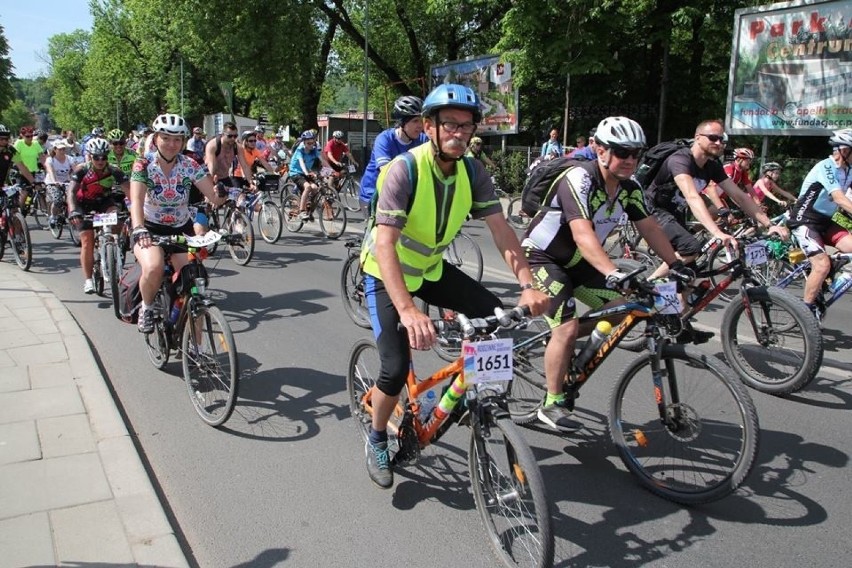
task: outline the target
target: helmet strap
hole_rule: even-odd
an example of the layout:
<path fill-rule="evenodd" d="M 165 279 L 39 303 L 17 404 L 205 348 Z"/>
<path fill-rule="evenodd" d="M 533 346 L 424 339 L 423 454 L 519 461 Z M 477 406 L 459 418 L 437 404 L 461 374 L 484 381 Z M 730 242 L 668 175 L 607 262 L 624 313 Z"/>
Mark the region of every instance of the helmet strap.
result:
<path fill-rule="evenodd" d="M 176 159 L 177 158 L 177 154 L 170 159 L 167 159 L 162 153 L 158 146 L 157 151 L 157 153 L 161 160 L 162 159 L 165 163 L 169 164 L 173 163 Z"/>

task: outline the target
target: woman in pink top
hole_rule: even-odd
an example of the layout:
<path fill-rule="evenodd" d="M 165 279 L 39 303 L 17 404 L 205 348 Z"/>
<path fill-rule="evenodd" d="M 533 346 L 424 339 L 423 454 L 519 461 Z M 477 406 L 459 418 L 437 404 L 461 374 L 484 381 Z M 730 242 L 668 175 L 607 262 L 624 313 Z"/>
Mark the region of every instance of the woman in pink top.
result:
<path fill-rule="evenodd" d="M 755 202 L 761 206 L 766 197 L 784 207 L 795 202 L 797 198 L 780 187 L 777 183 L 782 169 L 781 165 L 775 162 L 768 162 L 761 167 L 762 178 L 753 184 L 753 190 L 752 197 Z M 779 199 L 775 194 L 780 194 L 785 200 Z"/>

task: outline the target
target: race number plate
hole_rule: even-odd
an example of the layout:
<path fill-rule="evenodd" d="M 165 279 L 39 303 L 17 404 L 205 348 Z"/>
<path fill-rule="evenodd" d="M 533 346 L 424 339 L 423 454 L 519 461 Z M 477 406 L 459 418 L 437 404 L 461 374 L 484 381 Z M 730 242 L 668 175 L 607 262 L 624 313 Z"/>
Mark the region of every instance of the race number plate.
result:
<path fill-rule="evenodd" d="M 215 243 L 221 239 L 221 234 L 214 231 L 210 231 L 200 236 L 189 236 L 186 238 L 186 242 L 190 247 L 201 248 L 206 247 Z"/>
<path fill-rule="evenodd" d="M 666 314 L 679 314 L 683 311 L 680 297 L 677 292 L 677 286 L 676 282 L 669 281 L 655 284 L 655 290 L 658 294 L 655 298 L 655 306 L 659 313 Z"/>
<path fill-rule="evenodd" d="M 746 261 L 746 266 L 758 266 L 767 263 L 767 250 L 765 241 L 758 241 L 758 242 L 750 244 L 745 247 Z"/>
<path fill-rule="evenodd" d="M 348 170 L 350 173 L 354 173 L 356 172 L 356 168 L 355 166 L 350 164 L 349 166 L 348 164 Z"/>
<path fill-rule="evenodd" d="M 94 227 L 103 227 L 116 225 L 118 221 L 117 217 L 117 212 L 113 212 L 109 213 L 97 213 L 93 215 L 92 223 Z"/>
<path fill-rule="evenodd" d="M 464 357 L 464 371 L 465 383 L 479 386 L 488 385 L 493 387 L 495 383 L 507 383 L 513 379 L 513 361 L 512 338 L 502 338 L 489 340 L 470 342 L 464 341 L 462 346 Z"/>

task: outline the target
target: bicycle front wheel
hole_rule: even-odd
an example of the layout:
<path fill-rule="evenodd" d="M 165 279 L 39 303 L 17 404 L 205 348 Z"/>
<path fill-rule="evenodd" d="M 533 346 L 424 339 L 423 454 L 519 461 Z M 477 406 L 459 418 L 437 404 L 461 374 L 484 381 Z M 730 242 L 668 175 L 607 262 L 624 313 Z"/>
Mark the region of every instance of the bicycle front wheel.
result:
<path fill-rule="evenodd" d="M 549 567 L 553 564 L 554 544 L 551 514 L 540 469 L 530 448 L 514 424 L 505 415 L 498 416 L 485 412 L 481 423 L 476 423 L 471 430 L 469 457 L 469 469 L 475 504 L 480 515 L 494 554 L 505 566 Z"/>
<path fill-rule="evenodd" d="M 71 241 L 74 246 L 78 248 L 81 246 L 79 231 L 72 223 L 68 223 L 68 234 Z"/>
<path fill-rule="evenodd" d="M 243 266 L 249 263 L 253 255 L 255 244 L 253 227 L 251 223 L 243 212 L 237 209 L 231 211 L 226 222 L 226 230 L 229 234 L 228 245 L 229 253 L 236 264 Z"/>
<path fill-rule="evenodd" d="M 529 216 L 522 214 L 521 209 L 521 197 L 516 197 L 509 202 L 507 209 L 507 222 L 513 227 L 517 229 L 524 230 L 529 226 L 531 219 Z"/>
<path fill-rule="evenodd" d="M 360 183 L 350 176 L 346 180 L 340 192 L 341 201 L 346 209 L 351 212 L 356 212 L 360 211 L 360 202 L 359 198 L 360 192 Z"/>
<path fill-rule="evenodd" d="M 261 209 L 257 214 L 257 222 L 258 230 L 262 237 L 267 243 L 274 244 L 279 240 L 282 233 L 282 215 L 278 206 L 273 201 L 265 201 L 262 205 Z"/>
<path fill-rule="evenodd" d="M 144 334 L 144 338 L 149 359 L 156 369 L 163 369 L 169 360 L 170 352 L 168 333 L 164 319 L 168 313 L 167 297 L 164 285 L 158 293 L 154 301 L 154 328 L 153 332 Z"/>
<path fill-rule="evenodd" d="M 316 213 L 318 216 L 320 227 L 324 235 L 329 239 L 336 239 L 340 237 L 345 230 L 347 223 L 347 217 L 346 210 L 333 191 L 329 190 L 320 196 Z"/>
<path fill-rule="evenodd" d="M 304 222 L 300 217 L 300 200 L 299 196 L 291 194 L 282 194 L 282 213 L 285 226 L 288 232 L 299 232 L 303 226 Z"/>
<path fill-rule="evenodd" d="M 364 276 L 361 269 L 359 256 L 352 256 L 345 262 L 341 275 L 341 296 L 346 313 L 355 324 L 366 329 L 372 329 L 366 299 Z"/>
<path fill-rule="evenodd" d="M 448 248 L 444 251 L 444 259 L 477 281 L 481 281 L 483 272 L 483 262 L 482 253 L 477 243 L 467 234 L 460 232 L 450 244 Z"/>
<path fill-rule="evenodd" d="M 753 467 L 758 446 L 759 426 L 752 400 L 741 383 L 731 379 L 732 371 L 718 359 L 686 345 L 668 345 L 663 348 L 661 364 L 666 372 L 659 388 L 654 384 L 651 366 L 654 354 L 646 353 L 632 362 L 621 375 L 612 393 L 609 414 L 609 432 L 623 462 L 628 469 L 646 489 L 668 500 L 689 505 L 699 504 L 721 499 L 736 490 L 743 482 Z"/>
<path fill-rule="evenodd" d="M 16 263 L 21 270 L 26 271 L 31 267 L 32 261 L 32 244 L 28 227 L 22 214 L 17 212 L 8 219 L 9 226 L 8 235 L 9 242 Z"/>
<path fill-rule="evenodd" d="M 53 223 L 49 228 L 52 236 L 56 239 L 60 239 L 62 235 L 65 223 L 65 212 L 64 207 L 58 211 Z"/>
<path fill-rule="evenodd" d="M 513 331 L 513 379 L 510 385 L 507 398 L 508 410 L 512 420 L 517 424 L 527 424 L 536 419 L 537 412 L 541 406 L 547 391 L 544 367 L 544 352 L 550 337 L 550 327 L 543 319 L 537 318 L 532 320 L 526 330 L 519 330 Z"/>
<path fill-rule="evenodd" d="M 368 394 L 376 384 L 381 367 L 377 345 L 371 339 L 360 339 L 353 347 L 349 357 L 346 380 L 347 390 L 349 397 L 350 412 L 355 422 L 356 429 L 364 442 L 368 439 L 372 421 L 372 417 L 366 405 Z"/>
<path fill-rule="evenodd" d="M 237 351 L 231 328 L 220 309 L 214 305 L 206 306 L 199 302 L 189 306 L 189 314 L 183 331 L 181 347 L 183 375 L 193 407 L 204 422 L 215 427 L 224 424 L 232 414 L 239 390 L 239 372 Z"/>
<path fill-rule="evenodd" d="M 721 339 L 726 359 L 746 385 L 765 393 L 779 395 L 798 391 L 808 384 L 819 371 L 824 352 L 823 339 L 817 321 L 803 303 L 784 290 L 776 288 L 754 287 L 747 291 L 751 310 L 746 310 L 743 300 L 730 302 L 725 310 L 721 327 Z"/>

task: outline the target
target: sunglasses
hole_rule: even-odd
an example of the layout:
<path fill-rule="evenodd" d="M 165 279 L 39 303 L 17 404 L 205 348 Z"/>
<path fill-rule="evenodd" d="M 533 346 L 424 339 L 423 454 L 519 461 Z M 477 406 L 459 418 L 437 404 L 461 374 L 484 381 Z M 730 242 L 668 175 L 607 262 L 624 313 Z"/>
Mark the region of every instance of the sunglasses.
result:
<path fill-rule="evenodd" d="M 244 142 L 251 143 L 256 143 L 256 139 L 248 139 Z"/>
<path fill-rule="evenodd" d="M 93 161 L 103 161 L 107 160 L 107 156 L 105 155 L 93 155 L 92 158 Z"/>
<path fill-rule="evenodd" d="M 113 141 L 112 144 L 116 146 L 124 146 L 126 143 L 123 141 Z"/>
<path fill-rule="evenodd" d="M 623 160 L 630 158 L 633 158 L 638 160 L 644 151 L 644 149 L 637 149 L 625 148 L 617 146 L 613 146 L 609 148 L 611 152 L 616 158 Z"/>
<path fill-rule="evenodd" d="M 703 136 L 711 142 L 716 143 L 720 143 L 725 144 L 727 141 L 727 136 L 723 134 L 724 135 L 709 134 L 711 135 L 700 133 L 699 136 Z"/>
<path fill-rule="evenodd" d="M 226 134 L 225 137 L 231 139 L 236 139 L 238 135 L 236 134 Z"/>

